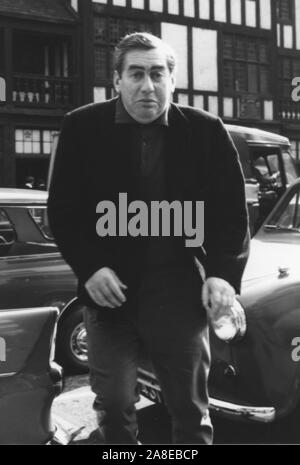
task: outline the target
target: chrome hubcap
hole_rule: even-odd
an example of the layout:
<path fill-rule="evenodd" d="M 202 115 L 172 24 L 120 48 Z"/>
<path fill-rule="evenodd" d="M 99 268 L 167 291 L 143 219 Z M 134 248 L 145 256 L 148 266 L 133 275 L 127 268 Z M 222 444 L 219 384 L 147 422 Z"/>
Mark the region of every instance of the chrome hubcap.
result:
<path fill-rule="evenodd" d="M 71 335 L 70 345 L 71 347 L 72 354 L 78 359 L 82 362 L 87 362 L 87 339 L 86 330 L 83 322 L 82 322 L 75 327 Z"/>

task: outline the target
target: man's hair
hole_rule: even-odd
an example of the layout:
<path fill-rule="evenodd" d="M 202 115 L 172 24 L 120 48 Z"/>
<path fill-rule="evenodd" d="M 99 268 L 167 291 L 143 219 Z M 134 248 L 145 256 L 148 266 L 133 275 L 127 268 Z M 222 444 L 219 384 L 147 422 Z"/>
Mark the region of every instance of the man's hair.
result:
<path fill-rule="evenodd" d="M 143 32 L 134 32 L 136 33 L 129 34 L 122 38 L 115 48 L 114 55 L 114 68 L 118 73 L 121 76 L 124 66 L 125 56 L 129 51 L 138 49 L 143 50 L 159 49 L 165 52 L 168 69 L 172 74 L 176 67 L 176 56 L 174 50 L 168 44 L 164 42 L 159 38 L 149 33 Z"/>

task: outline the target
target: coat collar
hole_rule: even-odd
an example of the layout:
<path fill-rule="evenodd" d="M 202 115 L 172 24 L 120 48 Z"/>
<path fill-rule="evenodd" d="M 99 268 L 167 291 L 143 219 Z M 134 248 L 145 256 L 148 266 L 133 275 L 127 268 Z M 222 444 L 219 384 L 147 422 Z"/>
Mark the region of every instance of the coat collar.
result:
<path fill-rule="evenodd" d="M 171 103 L 168 115 L 169 125 L 166 131 L 166 181 L 169 200 L 181 200 L 186 197 L 186 193 L 189 189 L 192 180 L 195 175 L 194 160 L 191 148 L 191 131 L 189 121 L 181 108 L 175 104 Z M 115 118 L 117 98 L 111 100 L 109 105 L 106 119 L 108 132 L 111 128 L 111 134 L 107 134 L 110 138 L 112 146 L 111 153 L 114 159 L 110 161 L 114 164 L 117 184 L 125 188 L 127 178 L 127 187 L 131 183 L 130 162 L 130 132 L 126 125 L 119 125 L 115 124 Z"/>

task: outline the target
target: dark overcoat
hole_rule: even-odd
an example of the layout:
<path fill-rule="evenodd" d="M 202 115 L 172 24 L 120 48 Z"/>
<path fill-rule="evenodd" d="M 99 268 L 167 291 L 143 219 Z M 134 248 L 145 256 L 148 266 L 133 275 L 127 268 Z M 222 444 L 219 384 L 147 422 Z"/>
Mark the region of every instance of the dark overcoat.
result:
<path fill-rule="evenodd" d="M 128 193 L 128 202 L 139 199 L 130 164 L 130 132 L 127 125 L 115 125 L 116 98 L 103 103 L 87 105 L 71 112 L 65 116 L 57 149 L 49 195 L 48 206 L 50 226 L 63 257 L 72 268 L 79 280 L 79 296 L 82 302 L 88 305 L 92 304 L 83 285 L 92 274 L 103 267 L 110 267 L 130 289 L 134 289 L 141 275 L 142 259 L 146 238 L 118 237 L 98 237 L 95 226 L 100 215 L 96 213 L 96 205 L 103 200 L 112 200 L 117 206 L 119 193 Z M 239 294 L 242 274 L 247 260 L 249 248 L 248 221 L 242 172 L 236 149 L 220 118 L 198 109 L 171 104 L 169 111 L 169 126 L 166 130 L 166 184 L 168 201 L 179 200 L 205 201 L 204 247 L 186 248 L 188 253 L 198 257 L 205 267 L 207 277 L 214 276 L 226 279 Z M 182 245 L 186 237 L 181 237 Z"/>

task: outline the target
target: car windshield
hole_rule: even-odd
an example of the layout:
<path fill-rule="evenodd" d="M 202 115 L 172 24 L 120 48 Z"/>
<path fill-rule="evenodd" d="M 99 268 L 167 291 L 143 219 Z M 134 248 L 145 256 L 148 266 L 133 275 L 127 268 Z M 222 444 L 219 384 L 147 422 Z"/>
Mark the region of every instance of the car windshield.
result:
<path fill-rule="evenodd" d="M 277 210 L 265 226 L 266 229 L 283 229 L 286 231 L 296 232 L 300 232 L 300 193 L 299 188 L 296 193 L 294 193 L 287 204 L 283 204 L 281 208 Z"/>
<path fill-rule="evenodd" d="M 284 151 L 283 154 L 283 160 L 286 174 L 287 180 L 287 184 L 291 184 L 292 183 L 296 180 L 298 176 L 297 175 L 296 169 L 294 165 L 294 163 L 290 154 L 288 151 Z"/>

